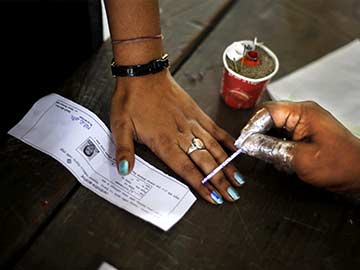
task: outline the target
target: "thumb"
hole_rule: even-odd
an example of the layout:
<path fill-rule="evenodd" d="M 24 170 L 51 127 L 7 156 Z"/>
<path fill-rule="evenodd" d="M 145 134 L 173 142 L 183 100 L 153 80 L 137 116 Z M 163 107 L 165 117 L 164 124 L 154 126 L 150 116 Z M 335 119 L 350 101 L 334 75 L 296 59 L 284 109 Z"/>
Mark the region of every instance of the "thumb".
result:
<path fill-rule="evenodd" d="M 286 141 L 262 134 L 253 134 L 243 143 L 242 148 L 244 153 L 270 163 L 274 165 L 277 169 L 289 172 L 296 172 L 299 177 L 303 180 L 309 182 L 309 174 L 314 171 L 315 162 L 313 157 L 315 157 L 318 150 L 315 144 L 303 142 Z"/>
<path fill-rule="evenodd" d="M 297 143 L 292 141 L 286 141 L 276 138 L 262 134 L 256 133 L 247 138 L 242 145 L 242 149 L 245 154 L 255 157 L 269 163 L 273 164 L 277 168 L 289 172 L 293 172 L 293 161 L 296 150 Z"/>
<path fill-rule="evenodd" d="M 128 175 L 132 170 L 134 166 L 134 149 L 133 134 L 133 130 L 132 125 L 130 120 L 120 118 L 111 119 L 111 128 L 113 137 L 116 147 L 116 162 L 118 170 L 121 175 Z"/>

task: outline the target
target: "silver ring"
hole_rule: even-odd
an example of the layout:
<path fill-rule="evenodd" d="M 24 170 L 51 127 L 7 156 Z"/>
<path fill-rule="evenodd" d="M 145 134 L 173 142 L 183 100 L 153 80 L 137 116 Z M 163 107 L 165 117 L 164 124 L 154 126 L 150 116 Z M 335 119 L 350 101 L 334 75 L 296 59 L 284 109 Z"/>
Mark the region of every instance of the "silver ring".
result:
<path fill-rule="evenodd" d="M 187 152 L 188 156 L 189 155 L 193 152 L 197 150 L 200 150 L 205 149 L 205 146 L 203 142 L 198 138 L 193 138 L 191 144 L 188 149 Z"/>

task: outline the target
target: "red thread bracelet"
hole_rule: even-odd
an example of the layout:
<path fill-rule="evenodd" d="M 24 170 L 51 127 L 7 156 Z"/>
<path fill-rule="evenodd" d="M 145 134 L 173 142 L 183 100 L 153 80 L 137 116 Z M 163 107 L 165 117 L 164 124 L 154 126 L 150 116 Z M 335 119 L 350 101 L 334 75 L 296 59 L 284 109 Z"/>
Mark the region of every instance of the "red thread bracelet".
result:
<path fill-rule="evenodd" d="M 113 40 L 111 41 L 112 45 L 125 44 L 135 42 L 146 41 L 156 39 L 163 39 L 163 35 L 161 34 L 157 34 L 159 35 L 150 36 L 146 36 L 138 37 L 134 38 L 124 39 Z"/>

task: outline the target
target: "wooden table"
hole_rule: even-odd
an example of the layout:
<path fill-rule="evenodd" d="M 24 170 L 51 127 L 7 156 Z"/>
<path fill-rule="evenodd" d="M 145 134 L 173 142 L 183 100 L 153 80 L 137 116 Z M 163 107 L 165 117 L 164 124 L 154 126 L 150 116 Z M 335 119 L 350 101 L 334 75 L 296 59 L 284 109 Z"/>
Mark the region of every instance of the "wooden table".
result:
<path fill-rule="evenodd" d="M 277 171 L 269 165 L 249 157 L 238 158 L 234 163 L 245 177 L 247 184 L 240 192 L 241 198 L 236 204 L 225 203 L 221 206 L 213 206 L 199 199 L 183 219 L 168 232 L 164 232 L 104 200 L 85 188 L 61 165 L 53 159 L 9 136 L 1 150 L 0 175 L 1 182 L 0 197 L 0 268 L 29 269 L 95 269 L 105 260 L 119 269 L 343 269 L 360 269 L 360 210 L 359 206 L 331 193 L 306 185 L 296 178 Z M 221 53 L 227 45 L 236 40 L 252 38 L 256 36 L 276 53 L 280 62 L 280 69 L 274 80 L 299 68 L 360 36 L 360 2 L 356 0 L 275 0 L 243 0 L 239 1 L 223 0 L 161 0 L 162 29 L 165 36 L 165 46 L 171 57 L 173 73 L 176 79 L 217 123 L 236 137 L 253 112 L 252 110 L 233 110 L 224 105 L 219 95 L 222 67 Z M 108 124 L 109 99 L 115 83 L 110 74 L 109 65 L 112 55 L 110 43 L 106 41 L 99 51 L 69 79 L 59 93 L 89 108 Z M 165 172 L 175 176 L 173 172 L 143 145 L 136 145 L 136 153 Z"/>

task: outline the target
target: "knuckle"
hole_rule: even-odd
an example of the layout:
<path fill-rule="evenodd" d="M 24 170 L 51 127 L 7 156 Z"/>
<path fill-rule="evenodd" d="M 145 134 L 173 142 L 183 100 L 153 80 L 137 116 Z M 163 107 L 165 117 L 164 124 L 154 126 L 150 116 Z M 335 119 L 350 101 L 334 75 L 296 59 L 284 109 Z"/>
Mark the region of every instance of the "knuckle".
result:
<path fill-rule="evenodd" d="M 216 136 L 216 137 L 219 141 L 223 141 L 227 139 L 227 133 L 222 129 L 216 126 L 214 128 L 214 133 Z"/>
<path fill-rule="evenodd" d="M 116 149 L 116 156 L 120 156 L 125 154 L 126 153 L 131 153 L 131 151 L 130 147 L 129 147 L 125 145 L 118 145 Z"/>
<path fill-rule="evenodd" d="M 219 127 L 213 122 L 211 122 L 209 128 L 211 130 L 209 130 L 211 134 L 216 134 L 216 136 L 219 132 Z"/>
<path fill-rule="evenodd" d="M 184 134 L 186 130 L 185 129 L 182 125 L 178 124 L 176 124 L 177 131 L 181 134 Z"/>
<path fill-rule="evenodd" d="M 121 130 L 125 129 L 127 124 L 126 121 L 118 119 L 111 121 L 111 126 L 112 130 Z"/>
<path fill-rule="evenodd" d="M 314 101 L 310 100 L 309 101 L 305 101 L 304 104 L 305 106 L 311 109 L 318 109 L 320 107 L 318 103 Z"/>
<path fill-rule="evenodd" d="M 212 139 L 209 139 L 207 148 L 211 149 L 215 149 L 219 147 L 219 145 L 217 141 L 215 139 L 211 138 Z"/>
<path fill-rule="evenodd" d="M 314 101 L 306 101 L 301 108 L 300 112 L 303 118 L 304 119 L 309 120 L 313 119 L 313 117 L 317 115 L 316 112 L 319 112 L 320 108 L 320 105 Z"/>

